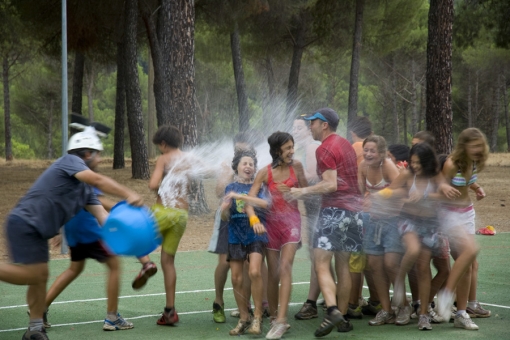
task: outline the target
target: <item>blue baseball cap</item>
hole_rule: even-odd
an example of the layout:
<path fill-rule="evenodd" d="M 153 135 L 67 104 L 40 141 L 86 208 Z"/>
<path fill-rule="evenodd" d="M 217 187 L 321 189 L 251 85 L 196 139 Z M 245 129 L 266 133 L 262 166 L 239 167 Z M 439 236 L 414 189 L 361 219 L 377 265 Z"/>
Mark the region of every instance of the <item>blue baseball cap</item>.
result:
<path fill-rule="evenodd" d="M 335 131 L 339 123 L 339 119 L 338 115 L 333 109 L 329 108 L 322 108 L 318 110 L 315 113 L 307 115 L 302 119 L 312 121 L 318 119 L 324 122 L 327 122 Z"/>

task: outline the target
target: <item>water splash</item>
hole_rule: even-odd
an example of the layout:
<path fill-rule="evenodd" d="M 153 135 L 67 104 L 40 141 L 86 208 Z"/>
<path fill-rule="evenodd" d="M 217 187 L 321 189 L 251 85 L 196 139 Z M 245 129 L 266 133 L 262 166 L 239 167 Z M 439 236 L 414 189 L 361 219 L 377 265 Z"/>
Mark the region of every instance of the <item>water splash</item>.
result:
<path fill-rule="evenodd" d="M 165 169 L 166 174 L 161 183 L 158 193 L 162 200 L 163 205 L 167 207 L 174 207 L 180 199 L 187 199 L 189 184 L 190 180 L 210 178 L 225 176 L 225 168 L 230 168 L 234 153 L 232 141 L 224 139 L 199 146 L 183 153 L 182 157 L 171 163 L 173 164 Z M 271 160 L 267 143 L 260 143 L 256 148 L 259 167 L 269 164 Z"/>

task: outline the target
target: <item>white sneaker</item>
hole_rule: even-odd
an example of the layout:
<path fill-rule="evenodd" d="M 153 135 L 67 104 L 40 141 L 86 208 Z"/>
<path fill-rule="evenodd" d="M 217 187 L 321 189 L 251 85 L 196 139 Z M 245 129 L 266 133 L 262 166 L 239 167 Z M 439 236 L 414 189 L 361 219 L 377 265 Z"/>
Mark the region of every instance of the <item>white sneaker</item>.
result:
<path fill-rule="evenodd" d="M 239 309 L 234 309 L 236 310 L 232 310 L 230 313 L 231 318 L 232 317 L 239 318 L 240 316 L 240 314 Z"/>
<path fill-rule="evenodd" d="M 478 330 L 479 328 L 471 319 L 467 313 L 457 313 L 457 314 L 454 321 L 454 327 L 459 328 L 463 328 L 467 330 Z"/>
<path fill-rule="evenodd" d="M 419 317 L 418 326 L 419 330 L 432 330 L 432 327 L 430 323 L 429 317 L 426 315 L 419 315 Z"/>
<path fill-rule="evenodd" d="M 288 329 L 287 324 L 285 323 L 274 322 L 272 325 L 271 329 L 269 331 L 266 336 L 266 339 L 280 339 L 283 335 Z"/>
<path fill-rule="evenodd" d="M 434 309 L 429 305 L 428 310 L 428 315 L 432 323 L 442 323 L 446 321 L 442 318 L 442 317 L 438 315 Z"/>
<path fill-rule="evenodd" d="M 437 295 L 438 296 L 437 301 L 437 314 L 445 320 L 449 320 L 449 319 L 451 315 L 451 309 L 453 305 L 455 297 L 453 293 L 445 289 L 439 291 Z"/>

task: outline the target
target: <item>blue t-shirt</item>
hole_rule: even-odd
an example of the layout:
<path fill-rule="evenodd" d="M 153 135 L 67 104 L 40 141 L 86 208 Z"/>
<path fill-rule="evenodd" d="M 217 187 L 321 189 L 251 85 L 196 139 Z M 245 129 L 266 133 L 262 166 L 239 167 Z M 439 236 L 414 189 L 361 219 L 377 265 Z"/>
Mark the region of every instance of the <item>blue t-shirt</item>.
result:
<path fill-rule="evenodd" d="M 71 219 L 65 225 L 65 236 L 70 247 L 75 247 L 78 243 L 83 244 L 93 243 L 101 239 L 101 226 L 95 217 L 85 209 L 83 209 Z M 93 188 L 96 195 L 102 195 L 102 192 L 98 188 Z"/>
<path fill-rule="evenodd" d="M 249 223 L 248 217 L 245 211 L 245 202 L 241 200 L 237 200 L 233 199 L 230 209 L 230 218 L 228 230 L 229 237 L 228 240 L 229 244 L 240 244 L 247 245 L 259 241 L 266 243 L 268 242 L 267 233 L 260 235 L 255 234 Z M 246 184 L 235 182 L 228 184 L 225 190 L 226 194 L 233 191 L 247 196 L 253 184 Z M 265 221 L 265 217 L 263 209 L 256 209 L 257 215 L 263 224 Z M 263 190 L 261 189 L 257 196 L 260 198 L 264 199 L 265 197 Z"/>
<path fill-rule="evenodd" d="M 71 154 L 67 154 L 56 161 L 47 169 L 43 173 L 36 181 L 11 212 L 11 214 L 19 217 L 37 230 L 43 239 L 48 239 L 58 234 L 61 227 L 87 205 L 99 205 L 100 203 L 95 195 L 91 186 L 78 180 L 74 175 L 78 173 L 90 169 L 80 157 Z"/>

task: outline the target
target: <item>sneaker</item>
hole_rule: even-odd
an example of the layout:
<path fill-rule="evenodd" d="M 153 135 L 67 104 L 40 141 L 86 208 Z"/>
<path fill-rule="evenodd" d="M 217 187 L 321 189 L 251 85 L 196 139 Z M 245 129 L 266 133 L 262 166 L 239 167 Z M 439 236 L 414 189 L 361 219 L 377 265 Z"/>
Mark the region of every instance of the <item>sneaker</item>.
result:
<path fill-rule="evenodd" d="M 347 322 L 344 318 L 340 311 L 337 309 L 335 309 L 328 315 L 324 318 L 318 329 L 314 332 L 315 337 L 321 337 L 329 334 L 333 329 L 333 328 L 341 326 L 342 324 Z"/>
<path fill-rule="evenodd" d="M 469 315 L 466 313 L 457 313 L 457 314 L 454 321 L 454 327 L 459 328 L 463 328 L 467 330 L 478 330 L 479 328 L 471 319 Z"/>
<path fill-rule="evenodd" d="M 270 317 L 270 327 L 271 329 L 276 322 L 276 317 L 274 316 L 272 317 Z M 287 329 L 288 331 L 291 327 L 291 325 L 287 323 L 285 324 Z"/>
<path fill-rule="evenodd" d="M 382 310 L 382 306 L 380 303 L 376 305 L 375 305 L 369 300 L 367 305 L 362 307 L 362 314 L 365 315 L 376 315 Z"/>
<path fill-rule="evenodd" d="M 368 304 L 368 302 L 364 297 L 360 297 L 358 300 L 358 305 L 362 307 L 365 306 L 369 305 Z"/>
<path fill-rule="evenodd" d="M 467 314 L 468 313 L 471 318 L 486 318 L 491 316 L 491 311 L 483 308 L 478 301 L 475 304 L 475 308 L 470 308 L 469 305 L 466 309 Z"/>
<path fill-rule="evenodd" d="M 440 316 L 439 316 L 433 308 L 434 307 L 430 306 L 428 308 L 428 315 L 431 323 L 435 323 L 437 324 L 445 322 L 445 320 Z"/>
<path fill-rule="evenodd" d="M 432 330 L 432 327 L 430 323 L 429 317 L 426 315 L 419 315 L 418 328 L 420 330 Z"/>
<path fill-rule="evenodd" d="M 165 325 L 172 326 L 176 323 L 179 322 L 179 318 L 177 313 L 175 309 L 173 307 L 170 312 L 166 312 L 166 311 L 163 312 L 161 317 L 157 320 L 157 324 L 160 325 Z"/>
<path fill-rule="evenodd" d="M 111 331 L 122 330 L 131 329 L 134 327 L 133 323 L 127 321 L 119 314 L 117 314 L 117 319 L 113 321 L 106 318 L 104 321 L 103 330 L 107 331 Z"/>
<path fill-rule="evenodd" d="M 156 264 L 152 262 L 147 262 L 149 263 L 144 264 L 141 270 L 138 275 L 134 280 L 132 283 L 132 288 L 136 290 L 142 288 L 147 283 L 148 279 L 157 273 L 157 268 Z"/>
<path fill-rule="evenodd" d="M 51 323 L 48 322 L 47 315 L 49 314 L 49 310 L 47 309 L 43 314 L 43 324 L 44 328 L 51 328 Z M 30 310 L 27 310 L 27 313 L 29 317 L 30 315 Z"/>
<path fill-rule="evenodd" d="M 224 311 L 224 307 L 220 305 L 217 303 L 213 303 L 213 318 L 214 322 L 219 323 L 225 323 L 226 321 L 226 319 Z"/>
<path fill-rule="evenodd" d="M 261 329 L 262 327 L 262 320 L 261 318 L 257 318 L 255 317 L 252 321 L 250 325 L 246 331 L 247 333 L 255 335 L 258 335 L 262 333 Z"/>
<path fill-rule="evenodd" d="M 42 331 L 33 331 L 27 330 L 24 334 L 22 338 L 22 340 L 49 340 L 49 339 L 44 328 L 43 327 Z"/>
<path fill-rule="evenodd" d="M 318 317 L 318 313 L 317 308 L 313 307 L 312 304 L 305 302 L 301 308 L 299 312 L 294 315 L 295 319 L 302 320 L 307 320 Z"/>
<path fill-rule="evenodd" d="M 287 323 L 282 323 L 274 321 L 269 331 L 266 335 L 266 339 L 281 339 L 281 338 L 289 328 Z"/>
<path fill-rule="evenodd" d="M 373 326 L 377 326 L 385 324 L 393 324 L 395 323 L 395 319 L 396 317 L 394 313 L 390 313 L 382 309 L 377 313 L 377 314 L 375 318 L 369 321 L 369 325 Z"/>
<path fill-rule="evenodd" d="M 248 321 L 239 320 L 235 328 L 230 330 L 229 333 L 229 335 L 233 336 L 240 335 L 244 334 L 244 333 L 248 328 L 250 326 L 250 322 Z"/>
<path fill-rule="evenodd" d="M 403 307 L 399 307 L 397 315 L 395 322 L 396 325 L 407 325 L 410 321 L 411 310 L 411 306 L 410 305 L 406 305 Z"/>
<path fill-rule="evenodd" d="M 342 323 L 338 326 L 337 327 L 337 331 L 340 332 L 348 332 L 352 330 L 353 330 L 353 326 L 351 322 L 348 320 L 346 320 L 346 321 Z"/>
<path fill-rule="evenodd" d="M 240 316 L 240 314 L 239 309 L 235 309 L 231 311 L 230 316 L 232 317 L 239 318 Z"/>
<path fill-rule="evenodd" d="M 443 319 L 447 320 L 450 318 L 451 314 L 451 307 L 453 306 L 454 300 L 454 293 L 450 292 L 445 289 L 439 291 L 437 295 L 438 296 L 437 301 L 437 311 L 438 315 L 442 317 Z"/>
<path fill-rule="evenodd" d="M 362 319 L 363 315 L 361 306 L 359 306 L 355 308 L 354 309 L 349 306 L 347 312 L 347 316 L 352 319 Z"/>

